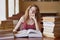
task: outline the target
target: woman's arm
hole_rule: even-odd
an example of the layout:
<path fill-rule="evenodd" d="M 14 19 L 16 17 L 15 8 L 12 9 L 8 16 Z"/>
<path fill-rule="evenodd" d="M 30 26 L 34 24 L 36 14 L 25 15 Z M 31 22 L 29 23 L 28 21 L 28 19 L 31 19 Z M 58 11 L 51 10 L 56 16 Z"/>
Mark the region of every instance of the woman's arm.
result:
<path fill-rule="evenodd" d="M 36 19 L 36 18 L 33 17 L 34 23 L 35 21 L 36 30 L 39 30 L 39 24 Z"/>
<path fill-rule="evenodd" d="M 22 16 L 16 26 L 13 30 L 13 32 L 17 32 L 16 31 L 20 26 L 21 22 L 23 22 L 24 18 L 23 16 Z"/>
<path fill-rule="evenodd" d="M 35 22 L 36 30 L 39 30 L 39 25 L 36 19 L 35 18 Z"/>

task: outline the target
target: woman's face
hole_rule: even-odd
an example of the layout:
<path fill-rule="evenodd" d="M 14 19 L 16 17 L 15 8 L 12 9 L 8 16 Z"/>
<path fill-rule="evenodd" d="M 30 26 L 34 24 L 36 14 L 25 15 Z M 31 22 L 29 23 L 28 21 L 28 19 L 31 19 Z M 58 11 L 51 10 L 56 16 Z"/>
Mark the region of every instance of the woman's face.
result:
<path fill-rule="evenodd" d="M 35 8 L 34 6 L 30 8 L 29 13 L 29 17 L 32 18 L 30 17 L 35 17 L 36 11 L 36 6 Z"/>

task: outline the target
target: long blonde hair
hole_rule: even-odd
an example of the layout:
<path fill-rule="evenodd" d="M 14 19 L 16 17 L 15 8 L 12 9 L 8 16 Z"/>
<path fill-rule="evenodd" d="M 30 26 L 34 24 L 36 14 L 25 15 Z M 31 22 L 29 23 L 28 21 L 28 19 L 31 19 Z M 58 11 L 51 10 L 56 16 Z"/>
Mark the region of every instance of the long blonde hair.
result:
<path fill-rule="evenodd" d="M 26 10 L 25 13 L 24 17 L 25 15 L 25 23 L 29 18 L 29 11 L 31 7 L 36 7 L 37 8 L 36 11 L 37 11 L 35 15 L 35 16 L 37 20 L 38 23 L 39 19 L 39 15 L 40 11 L 39 13 L 39 7 L 37 5 L 33 4 L 34 5 L 30 5 Z"/>

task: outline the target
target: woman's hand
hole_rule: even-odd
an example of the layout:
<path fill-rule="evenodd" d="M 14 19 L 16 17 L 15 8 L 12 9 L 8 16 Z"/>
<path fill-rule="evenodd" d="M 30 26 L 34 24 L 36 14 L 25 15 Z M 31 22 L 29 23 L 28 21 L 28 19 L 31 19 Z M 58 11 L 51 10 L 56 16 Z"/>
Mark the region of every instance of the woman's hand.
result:
<path fill-rule="evenodd" d="M 33 15 L 32 18 L 35 22 L 36 20 L 36 19 Z"/>
<path fill-rule="evenodd" d="M 34 20 L 36 28 L 36 30 L 39 30 L 39 26 L 35 17 L 33 15 L 32 19 Z"/>
<path fill-rule="evenodd" d="M 16 34 L 18 32 L 15 30 L 13 30 L 13 33 Z"/>

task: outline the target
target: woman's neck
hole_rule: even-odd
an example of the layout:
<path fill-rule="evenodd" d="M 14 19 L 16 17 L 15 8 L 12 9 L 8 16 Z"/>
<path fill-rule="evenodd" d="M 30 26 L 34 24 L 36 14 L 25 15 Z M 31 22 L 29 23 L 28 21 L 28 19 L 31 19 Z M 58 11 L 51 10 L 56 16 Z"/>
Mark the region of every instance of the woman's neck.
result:
<path fill-rule="evenodd" d="M 30 16 L 29 19 L 29 20 L 33 20 Z"/>
<path fill-rule="evenodd" d="M 27 20 L 27 24 L 31 25 L 35 23 L 34 22 L 32 18 L 30 18 Z"/>

